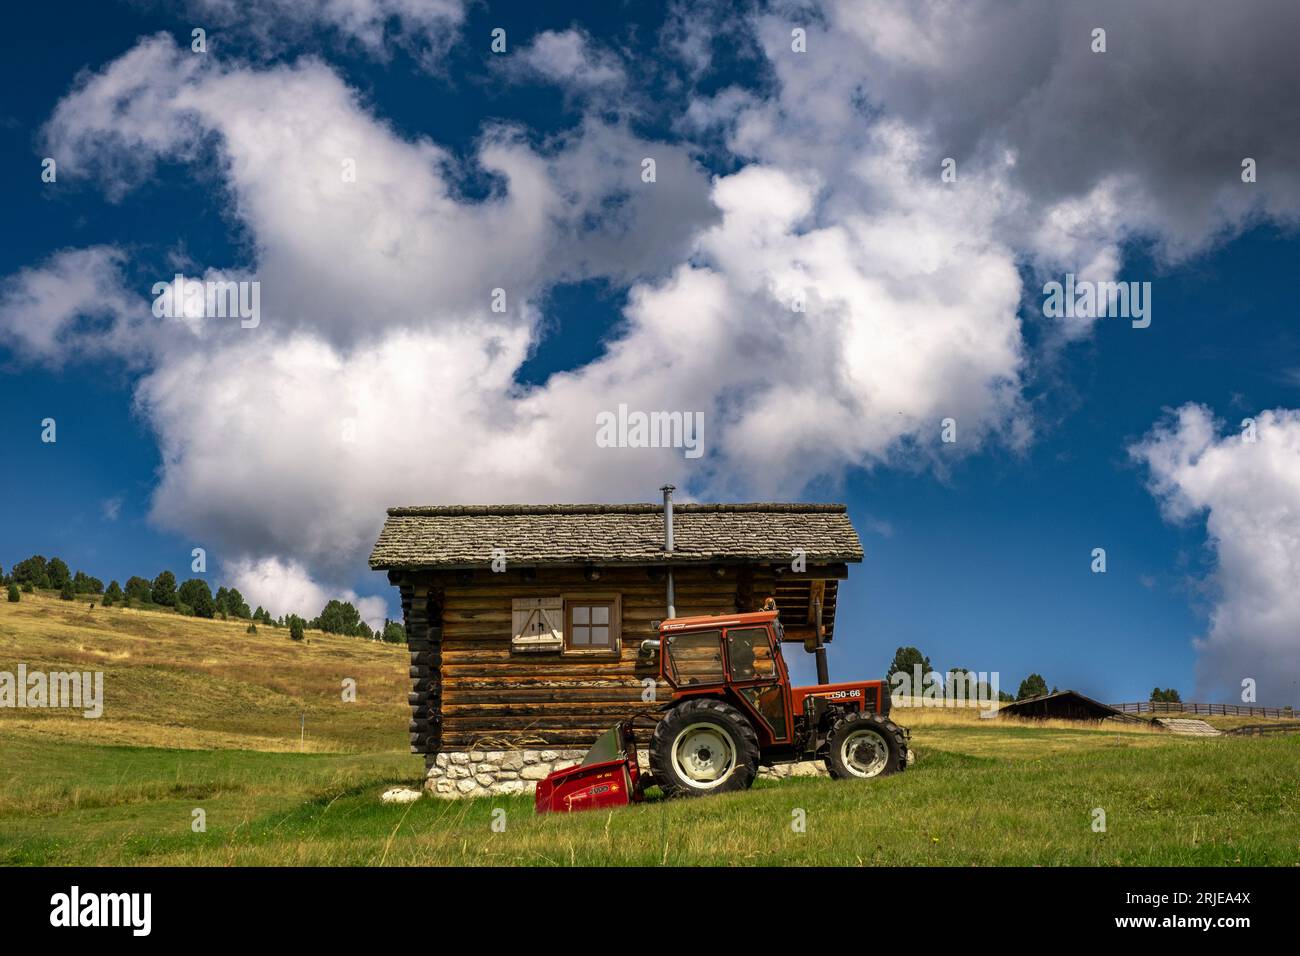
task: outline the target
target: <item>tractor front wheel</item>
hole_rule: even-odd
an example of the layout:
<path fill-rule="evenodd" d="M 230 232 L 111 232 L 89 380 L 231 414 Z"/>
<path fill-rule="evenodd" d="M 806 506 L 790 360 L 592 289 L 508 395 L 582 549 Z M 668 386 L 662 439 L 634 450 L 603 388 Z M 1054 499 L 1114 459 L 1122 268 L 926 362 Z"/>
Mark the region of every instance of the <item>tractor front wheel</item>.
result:
<path fill-rule="evenodd" d="M 669 797 L 690 796 L 743 790 L 750 787 L 757 773 L 759 761 L 759 743 L 753 727 L 740 711 L 725 702 L 712 699 L 696 699 L 681 703 L 668 712 L 657 724 L 649 747 L 650 767 L 655 780 Z"/>
<path fill-rule="evenodd" d="M 858 712 L 842 718 L 835 723 L 828 737 L 825 763 L 831 776 L 837 779 L 865 779 L 893 774 L 906 768 L 907 750 L 902 730 L 890 720 L 877 714 Z"/>

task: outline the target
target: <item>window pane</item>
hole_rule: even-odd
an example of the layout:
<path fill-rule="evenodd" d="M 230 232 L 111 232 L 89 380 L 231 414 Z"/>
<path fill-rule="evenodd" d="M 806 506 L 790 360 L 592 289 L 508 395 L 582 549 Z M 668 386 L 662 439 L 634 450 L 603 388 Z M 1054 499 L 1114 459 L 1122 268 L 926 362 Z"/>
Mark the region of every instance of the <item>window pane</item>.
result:
<path fill-rule="evenodd" d="M 595 645 L 609 645 L 610 641 L 609 636 L 609 628 L 606 626 L 593 626 L 591 629 L 591 643 Z"/>
<path fill-rule="evenodd" d="M 727 636 L 732 675 L 734 680 L 768 679 L 775 676 L 775 666 L 767 631 L 764 627 L 729 630 Z"/>
<path fill-rule="evenodd" d="M 572 643 L 575 645 L 590 645 L 590 628 L 585 626 L 576 626 L 573 628 Z"/>
<path fill-rule="evenodd" d="M 590 613 L 591 609 L 587 606 L 576 606 L 572 608 L 573 624 L 586 624 L 590 623 Z"/>
<path fill-rule="evenodd" d="M 669 639 L 668 651 L 672 668 L 678 682 L 683 685 L 720 682 L 723 678 L 722 659 L 720 641 L 722 632 L 715 630 L 700 632 L 689 632 L 672 635 Z"/>
<path fill-rule="evenodd" d="M 607 606 L 593 606 L 591 609 L 591 624 L 607 625 L 609 622 L 609 614 L 610 608 Z"/>

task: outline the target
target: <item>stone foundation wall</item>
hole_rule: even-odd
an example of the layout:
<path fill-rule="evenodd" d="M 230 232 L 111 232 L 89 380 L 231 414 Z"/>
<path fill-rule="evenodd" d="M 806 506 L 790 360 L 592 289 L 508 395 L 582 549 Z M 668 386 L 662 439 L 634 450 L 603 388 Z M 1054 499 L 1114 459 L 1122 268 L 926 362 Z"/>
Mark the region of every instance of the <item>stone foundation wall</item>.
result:
<path fill-rule="evenodd" d="M 537 782 L 556 770 L 579 764 L 585 755 L 585 750 L 539 750 L 475 751 L 446 751 L 437 753 L 428 769 L 425 787 L 432 795 L 447 798 L 479 797 L 502 794 L 533 793 Z"/>
<path fill-rule="evenodd" d="M 472 751 L 444 751 L 434 756 L 427 772 L 425 788 L 431 795 L 449 799 L 530 793 L 534 791 L 538 782 L 555 770 L 568 768 L 581 762 L 586 750 L 550 750 Z M 759 778 L 779 779 L 791 776 L 827 776 L 826 770 L 819 761 L 759 768 Z M 642 768 L 648 771 L 649 759 L 647 751 L 639 751 L 638 760 Z"/>

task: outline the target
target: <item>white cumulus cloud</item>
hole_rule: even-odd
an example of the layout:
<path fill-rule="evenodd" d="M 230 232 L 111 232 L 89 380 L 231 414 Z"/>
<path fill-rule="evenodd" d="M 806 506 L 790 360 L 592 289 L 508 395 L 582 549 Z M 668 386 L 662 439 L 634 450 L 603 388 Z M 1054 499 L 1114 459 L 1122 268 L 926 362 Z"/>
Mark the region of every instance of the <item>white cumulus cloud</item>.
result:
<path fill-rule="evenodd" d="M 1151 488 L 1171 521 L 1203 520 L 1217 562 L 1213 577 L 1215 597 L 1207 634 L 1197 642 L 1198 658 L 1197 677 L 1199 690 L 1239 699 L 1244 679 L 1256 681 L 1261 705 L 1293 701 L 1295 681 L 1300 680 L 1300 505 L 1300 410 L 1268 410 L 1255 417 L 1254 431 L 1223 428 L 1206 407 L 1188 403 L 1129 450 L 1149 471 Z"/>
<path fill-rule="evenodd" d="M 333 599 L 350 602 L 359 610 L 361 619 L 374 629 L 381 629 L 388 614 L 386 601 L 380 597 L 360 597 L 350 589 L 326 589 L 317 582 L 302 564 L 273 557 L 258 560 L 238 559 L 222 565 L 229 584 L 239 590 L 245 601 L 253 607 L 261 606 L 275 618 L 291 613 L 311 620 Z"/>
<path fill-rule="evenodd" d="M 139 336 L 148 316 L 146 299 L 134 295 L 126 286 L 120 272 L 127 255 L 111 245 L 59 251 L 40 264 L 22 269 L 0 282 L 0 328 L 7 344 L 21 358 L 56 366 L 70 360 L 113 356 L 136 361 L 146 357 L 136 351 L 143 346 Z"/>
<path fill-rule="evenodd" d="M 250 37 L 262 53 L 274 55 L 291 45 L 318 41 L 322 33 L 383 62 L 389 60 L 395 47 L 407 50 L 427 71 L 437 71 L 448 48 L 458 39 L 465 15 L 464 0 L 259 0 L 189 0 L 188 7 L 200 27 L 220 27 L 222 32 L 234 32 Z M 218 49 L 223 38 L 220 33 L 215 38 Z"/>
<path fill-rule="evenodd" d="M 562 85 L 576 91 L 590 90 L 600 88 L 613 89 L 622 87 L 627 79 L 620 60 L 611 53 L 596 46 L 588 34 L 576 27 L 561 31 L 550 30 L 541 32 L 522 48 L 510 62 L 524 74 Z"/>
<path fill-rule="evenodd" d="M 81 82 L 54 112 L 46 136 L 70 176 L 98 177 L 125 202 L 134 181 L 160 159 L 192 159 L 215 148 L 230 212 L 249 233 L 256 259 L 231 271 L 261 281 L 262 322 L 250 331 L 235 323 L 166 341 L 137 385 L 137 408 L 156 433 L 163 461 L 151 517 L 164 527 L 217 543 L 221 562 L 309 602 L 356 572 L 389 505 L 399 502 L 643 500 L 666 479 L 701 497 L 795 495 L 810 481 L 885 462 L 946 465 L 938 440 L 942 418 L 957 420 L 959 456 L 993 440 L 1019 446 L 1029 434 L 1018 400 L 1022 360 L 1015 253 L 991 233 L 997 198 L 975 185 L 947 188 L 915 171 L 920 134 L 902 124 L 877 124 L 810 167 L 805 157 L 774 150 L 709 184 L 689 159 L 689 146 L 646 143 L 623 128 L 590 118 L 542 156 L 506 129 L 486 132 L 477 159 L 502 181 L 482 202 L 457 196 L 445 152 L 432 141 L 405 139 L 369 113 L 337 75 L 316 60 L 266 68 L 189 56 L 158 35 Z M 623 323 L 598 358 L 531 388 L 515 381 L 542 329 L 534 302 L 554 281 L 598 274 L 631 284 Z M 692 462 L 678 449 L 608 449 L 595 445 L 596 416 L 618 407 L 704 414 L 704 458 Z M 503 316 L 487 309 L 493 287 L 504 286 L 512 305 Z M 641 181 L 642 157 L 656 158 L 657 182 Z M 357 182 L 340 177 L 343 158 L 356 159 Z M 754 122 L 787 123 L 778 109 L 757 113 Z M 264 583 L 247 592 L 270 600 L 276 588 Z"/>

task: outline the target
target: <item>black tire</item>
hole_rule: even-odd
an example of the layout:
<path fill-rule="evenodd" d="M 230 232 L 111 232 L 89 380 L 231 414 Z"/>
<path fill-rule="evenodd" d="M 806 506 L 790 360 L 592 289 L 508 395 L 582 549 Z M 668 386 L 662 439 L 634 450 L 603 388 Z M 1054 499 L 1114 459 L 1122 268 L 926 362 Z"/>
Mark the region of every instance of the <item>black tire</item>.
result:
<path fill-rule="evenodd" d="M 652 776 L 668 797 L 695 796 L 744 790 L 752 785 L 759 766 L 759 743 L 753 727 L 741 712 L 725 702 L 713 699 L 697 699 L 684 702 L 671 709 L 656 725 L 649 747 L 649 762 Z M 693 738 L 700 744 L 693 753 L 688 752 Z M 680 746 L 684 748 L 675 761 L 674 749 Z M 712 744 L 720 744 L 716 756 Z M 729 742 L 731 754 L 725 753 Z M 695 738 L 688 736 L 694 730 Z"/>
<path fill-rule="evenodd" d="M 904 771 L 907 763 L 907 746 L 901 729 L 887 718 L 877 714 L 858 712 L 841 718 L 835 722 L 827 739 L 827 752 L 823 760 L 831 776 L 836 779 L 869 779 Z M 870 748 L 864 753 L 863 746 Z"/>

